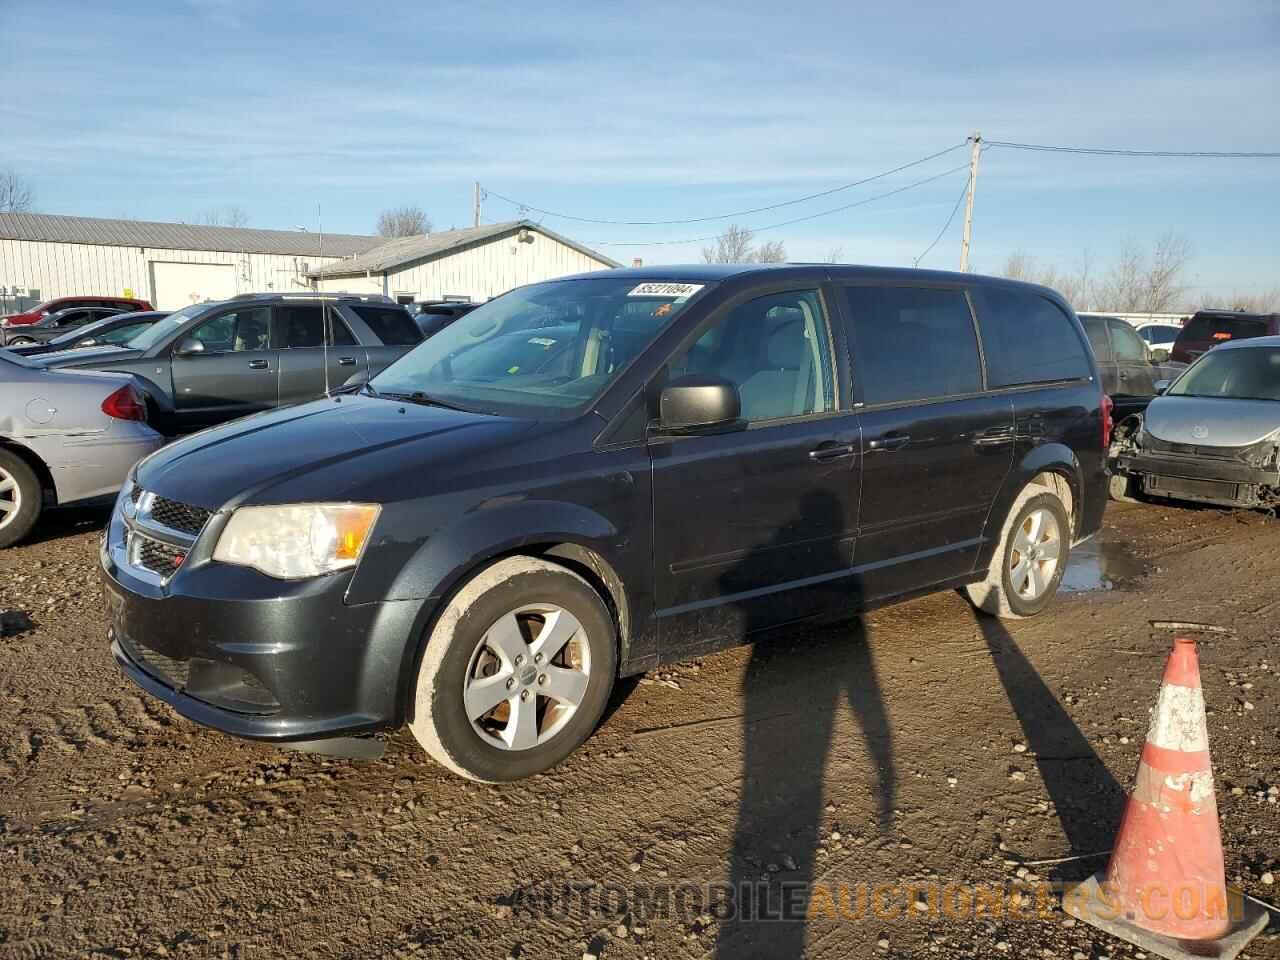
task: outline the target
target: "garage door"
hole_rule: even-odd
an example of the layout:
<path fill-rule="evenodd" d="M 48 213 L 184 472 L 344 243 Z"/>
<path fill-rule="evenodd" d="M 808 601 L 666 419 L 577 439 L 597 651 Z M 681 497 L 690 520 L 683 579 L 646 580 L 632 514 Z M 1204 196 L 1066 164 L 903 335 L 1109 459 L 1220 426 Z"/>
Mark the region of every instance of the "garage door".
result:
<path fill-rule="evenodd" d="M 151 266 L 153 289 L 155 293 L 155 308 L 163 310 L 175 310 L 191 304 L 211 300 L 224 300 L 236 294 L 235 266 L 230 264 L 158 262 L 152 261 Z"/>

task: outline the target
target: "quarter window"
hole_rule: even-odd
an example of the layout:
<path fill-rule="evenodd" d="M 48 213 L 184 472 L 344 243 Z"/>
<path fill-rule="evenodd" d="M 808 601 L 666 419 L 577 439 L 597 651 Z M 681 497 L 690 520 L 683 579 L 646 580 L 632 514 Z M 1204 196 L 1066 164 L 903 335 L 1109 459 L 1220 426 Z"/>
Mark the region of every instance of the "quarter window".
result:
<path fill-rule="evenodd" d="M 689 374 L 720 376 L 734 383 L 740 391 L 743 418 L 750 422 L 775 420 L 831 411 L 835 405 L 828 332 L 820 295 L 817 290 L 796 290 L 757 298 L 735 307 L 668 365 L 668 376 L 674 378 Z"/>
<path fill-rule="evenodd" d="M 870 404 L 907 402 L 972 394 L 982 390 L 980 359 L 971 312 L 962 290 L 900 287 L 845 287 L 845 294 L 851 328 L 850 341 L 863 402 Z"/>
<path fill-rule="evenodd" d="M 1089 378 L 1091 370 L 1086 350 L 1068 314 L 1051 301 L 1033 292 L 983 285 L 974 290 L 987 365 L 988 386 L 996 387 Z"/>
<path fill-rule="evenodd" d="M 422 341 L 423 336 L 413 319 L 404 308 L 385 308 L 362 305 L 349 305 L 350 309 L 366 323 L 383 344 L 390 346 L 414 345 Z"/>

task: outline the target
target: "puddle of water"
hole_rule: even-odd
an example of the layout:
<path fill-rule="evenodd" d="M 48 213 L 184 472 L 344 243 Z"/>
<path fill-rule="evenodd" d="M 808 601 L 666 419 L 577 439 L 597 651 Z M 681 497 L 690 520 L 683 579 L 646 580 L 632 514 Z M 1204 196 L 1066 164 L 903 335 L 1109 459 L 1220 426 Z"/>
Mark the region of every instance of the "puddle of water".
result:
<path fill-rule="evenodd" d="M 1100 541 L 1097 537 L 1072 549 L 1069 561 L 1059 589 L 1067 593 L 1114 589 L 1125 586 L 1145 576 L 1149 567 L 1133 554 L 1126 544 L 1114 542 Z"/>

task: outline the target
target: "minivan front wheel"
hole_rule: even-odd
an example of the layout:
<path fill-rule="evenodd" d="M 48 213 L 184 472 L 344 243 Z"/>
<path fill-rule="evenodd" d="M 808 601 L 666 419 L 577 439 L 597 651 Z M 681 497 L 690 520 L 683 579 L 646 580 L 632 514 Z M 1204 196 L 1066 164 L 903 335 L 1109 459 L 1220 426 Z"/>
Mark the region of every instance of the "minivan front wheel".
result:
<path fill-rule="evenodd" d="M 1036 487 L 1029 487 L 1018 499 L 1004 528 L 1001 540 L 985 580 L 962 588 L 969 600 L 980 610 L 1002 618 L 1013 619 L 1032 616 L 1042 611 L 1054 597 L 1063 577 L 1070 553 L 1070 521 L 1062 501 L 1055 494 Z"/>
<path fill-rule="evenodd" d="M 562 761 L 591 734 L 603 713 L 617 671 L 616 634 L 613 619 L 598 593 L 581 577 L 564 567 L 534 557 L 512 557 L 494 563 L 473 578 L 451 600 L 429 638 L 418 673 L 412 733 L 431 757 L 460 775 L 483 782 L 508 782 L 543 771 Z"/>

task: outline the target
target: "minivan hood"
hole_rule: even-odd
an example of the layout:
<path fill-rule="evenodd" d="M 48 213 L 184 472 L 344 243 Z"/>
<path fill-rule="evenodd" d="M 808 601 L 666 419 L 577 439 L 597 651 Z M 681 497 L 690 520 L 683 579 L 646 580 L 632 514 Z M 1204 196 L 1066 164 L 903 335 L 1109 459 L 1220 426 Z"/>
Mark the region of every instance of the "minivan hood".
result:
<path fill-rule="evenodd" d="M 479 447 L 512 443 L 529 428 L 528 422 L 369 397 L 346 396 L 316 401 L 248 417 L 189 436 L 159 451 L 139 465 L 137 480 L 143 488 L 174 500 L 214 510 L 263 495 L 263 502 L 284 502 L 317 497 L 336 501 L 370 498 L 375 479 L 388 469 L 387 454 L 393 450 L 399 494 L 422 479 L 431 459 L 464 460 Z M 263 492 L 291 480 L 287 496 Z M 422 449 L 406 456 L 404 447 L 418 445 Z"/>
<path fill-rule="evenodd" d="M 1161 441 L 1211 447 L 1240 447 L 1259 442 L 1280 429 L 1280 401 L 1170 396 L 1160 396 L 1152 400 L 1145 414 L 1144 430 Z"/>
<path fill-rule="evenodd" d="M 91 347 L 65 349 L 43 354 L 33 358 L 33 362 L 49 367 L 88 365 L 98 361 L 132 359 L 142 356 L 143 351 L 108 345 Z"/>

